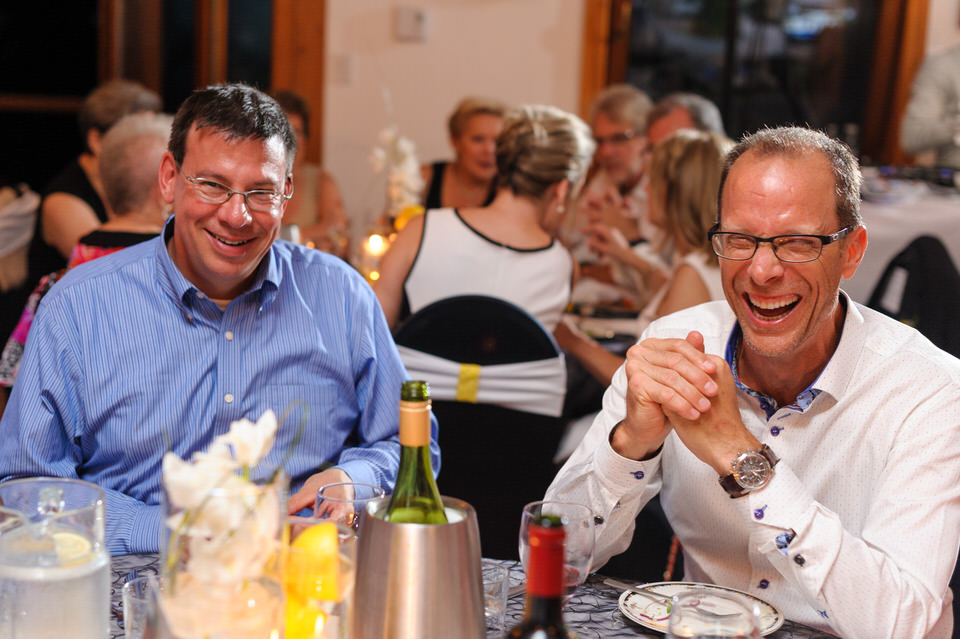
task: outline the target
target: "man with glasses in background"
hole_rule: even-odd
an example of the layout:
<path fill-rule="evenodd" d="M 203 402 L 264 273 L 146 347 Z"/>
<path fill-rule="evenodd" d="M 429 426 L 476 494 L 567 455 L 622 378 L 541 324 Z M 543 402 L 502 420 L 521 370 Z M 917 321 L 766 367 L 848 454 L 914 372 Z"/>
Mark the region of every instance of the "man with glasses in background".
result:
<path fill-rule="evenodd" d="M 392 489 L 399 461 L 396 404 L 401 381 L 407 377 L 376 298 L 361 276 L 338 258 L 276 239 L 285 208 L 293 192 L 292 169 L 297 143 L 287 117 L 272 98 L 248 86 L 222 85 L 197 91 L 179 108 L 159 171 L 160 192 L 173 211 L 160 237 L 72 270 L 45 298 L 32 328 L 17 383 L 0 426 L 0 478 L 49 475 L 87 479 L 105 488 L 107 543 L 112 554 L 158 551 L 160 538 L 161 457 L 170 449 L 184 459 L 204 449 L 236 419 L 256 419 L 268 409 L 291 416 L 280 425 L 272 451 L 254 471 L 254 479 L 267 476 L 282 463 L 291 480 L 290 512 L 313 505 L 318 486 L 351 479 Z M 435 423 L 431 448 L 435 465 L 439 462 Z"/>
<path fill-rule="evenodd" d="M 719 260 L 727 301 L 704 304 L 655 321 L 631 350 L 604 397 L 604 409 L 548 491 L 548 498 L 589 504 L 598 516 L 596 567 L 628 546 L 635 513 L 656 493 L 684 549 L 685 580 L 714 583 L 751 593 L 776 605 L 789 619 L 850 637 L 949 637 L 953 623 L 949 582 L 960 542 L 960 361 L 935 347 L 913 329 L 853 302 L 840 288 L 841 279 L 852 278 L 868 244 L 859 211 L 860 171 L 849 149 L 821 133 L 801 128 L 763 130 L 746 138 L 728 155 L 721 183 L 718 222 L 710 237 Z"/>

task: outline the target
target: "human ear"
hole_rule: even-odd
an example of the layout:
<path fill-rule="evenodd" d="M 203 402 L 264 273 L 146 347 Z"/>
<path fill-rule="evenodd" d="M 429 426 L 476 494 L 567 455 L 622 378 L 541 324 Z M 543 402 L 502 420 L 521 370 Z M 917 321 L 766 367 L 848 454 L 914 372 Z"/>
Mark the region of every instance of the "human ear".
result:
<path fill-rule="evenodd" d="M 843 255 L 843 262 L 841 274 L 844 279 L 849 279 L 853 277 L 862 259 L 868 244 L 867 233 L 865 226 L 861 225 L 854 229 L 846 238 L 842 247 Z"/>

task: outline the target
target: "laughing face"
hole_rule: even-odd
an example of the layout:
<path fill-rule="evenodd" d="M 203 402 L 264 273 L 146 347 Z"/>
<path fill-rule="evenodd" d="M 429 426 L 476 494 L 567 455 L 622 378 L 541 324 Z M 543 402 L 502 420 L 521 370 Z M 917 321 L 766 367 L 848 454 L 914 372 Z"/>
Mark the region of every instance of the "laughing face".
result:
<path fill-rule="evenodd" d="M 744 261 L 719 260 L 726 297 L 738 318 L 746 347 L 741 354 L 741 361 L 755 371 L 762 371 L 766 365 L 789 366 L 791 370 L 807 372 L 824 366 L 836 348 L 843 316 L 838 299 L 840 279 L 852 277 L 866 247 L 866 234 L 863 227 L 859 227 L 843 239 L 825 246 L 818 260 L 804 263 L 782 263 L 775 255 L 769 243 L 761 243 L 752 259 Z M 721 230 L 765 237 L 788 234 L 829 235 L 840 229 L 834 196 L 834 180 L 826 158 L 816 152 L 797 157 L 760 155 L 753 151 L 748 151 L 736 161 L 727 178 L 722 195 Z"/>
<path fill-rule="evenodd" d="M 283 192 L 287 176 L 284 145 L 279 137 L 262 140 L 247 139 L 229 140 L 219 132 L 207 128 L 198 130 L 194 128 L 187 134 L 183 164 L 179 168 L 169 152 L 163 157 L 160 169 L 160 186 L 164 200 L 172 205 L 176 217 L 173 237 L 168 246 L 171 259 L 185 277 L 201 291 L 215 300 L 230 300 L 244 291 L 254 278 L 257 268 L 278 234 L 286 202 L 273 211 L 263 212 L 249 210 L 242 196 L 235 194 L 221 205 L 204 201 L 184 176 L 211 180 L 237 191 L 265 189 Z"/>

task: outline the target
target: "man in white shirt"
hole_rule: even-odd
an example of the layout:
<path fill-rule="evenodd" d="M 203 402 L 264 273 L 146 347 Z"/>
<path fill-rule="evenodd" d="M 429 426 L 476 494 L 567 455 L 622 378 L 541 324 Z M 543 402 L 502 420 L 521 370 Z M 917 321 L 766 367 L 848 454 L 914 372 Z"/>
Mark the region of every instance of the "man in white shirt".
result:
<path fill-rule="evenodd" d="M 547 497 L 590 504 L 599 518 L 596 568 L 628 545 L 636 513 L 656 492 L 684 548 L 685 579 L 716 583 L 750 592 L 776 605 L 788 618 L 848 637 L 949 637 L 953 624 L 949 583 L 960 543 L 960 363 L 910 328 L 853 302 L 839 290 L 840 281 L 854 274 L 868 243 L 859 212 L 860 173 L 849 149 L 819 132 L 798 128 L 763 130 L 745 139 L 728 156 L 720 189 L 719 222 L 711 236 L 720 261 L 726 300 L 699 306 L 655 321 L 632 349 L 604 397 L 603 411 L 548 490 Z"/>

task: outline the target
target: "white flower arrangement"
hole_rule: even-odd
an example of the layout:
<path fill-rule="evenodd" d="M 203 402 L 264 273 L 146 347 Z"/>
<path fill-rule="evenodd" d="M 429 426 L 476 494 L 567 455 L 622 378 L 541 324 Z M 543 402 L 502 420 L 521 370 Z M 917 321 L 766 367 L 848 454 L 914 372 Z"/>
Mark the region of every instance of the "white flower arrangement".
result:
<path fill-rule="evenodd" d="M 378 137 L 378 145 L 373 148 L 370 157 L 371 168 L 378 174 L 386 170 L 387 174 L 387 203 L 389 216 L 395 217 L 407 210 L 420 206 L 420 195 L 424 186 L 414 144 L 410 139 L 400 136 L 395 125 L 382 130 Z"/>
<path fill-rule="evenodd" d="M 162 459 L 162 476 L 170 513 L 165 522 L 170 534 L 166 569 L 171 570 L 179 563 L 177 571 L 208 583 L 232 583 L 261 576 L 277 549 L 281 519 L 283 490 L 267 490 L 250 479 L 250 472 L 272 448 L 278 426 L 276 415 L 269 409 L 254 423 L 246 418 L 233 422 L 228 432 L 216 438 L 206 452 L 197 452 L 187 462 L 172 452 L 167 452 Z M 269 483 L 278 478 L 275 472 Z"/>

